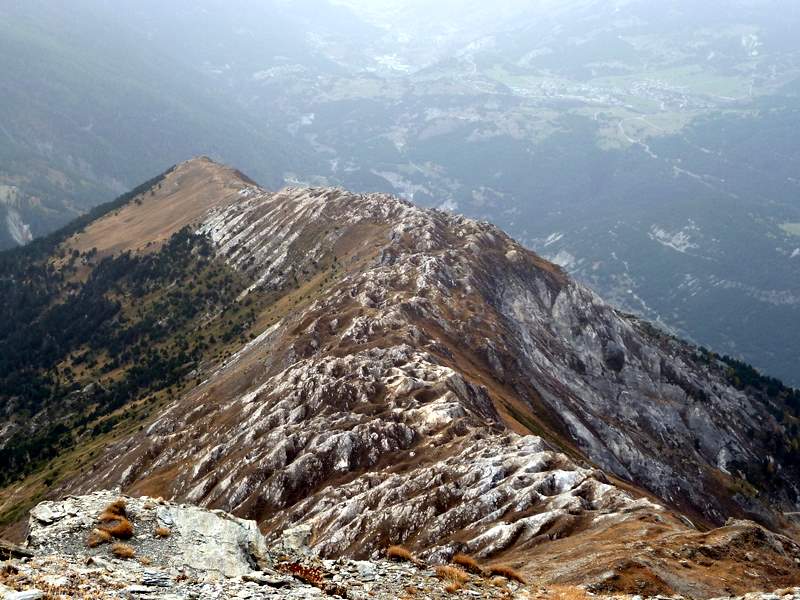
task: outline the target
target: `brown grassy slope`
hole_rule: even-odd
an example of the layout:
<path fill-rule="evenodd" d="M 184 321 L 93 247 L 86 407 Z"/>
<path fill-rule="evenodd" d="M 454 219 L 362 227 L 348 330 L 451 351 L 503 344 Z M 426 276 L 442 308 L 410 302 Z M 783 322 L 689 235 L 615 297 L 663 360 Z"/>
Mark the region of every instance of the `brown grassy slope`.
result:
<path fill-rule="evenodd" d="M 782 538 L 785 552 L 773 547 L 766 532 L 756 525 L 743 522 L 705 532 L 686 530 L 672 515 L 644 513 L 620 523 L 612 520 L 596 522 L 576 535 L 516 548 L 496 558 L 518 567 L 528 581 L 540 585 L 580 585 L 593 582 L 595 592 L 652 595 L 662 594 L 701 598 L 743 594 L 757 590 L 771 590 L 800 584 L 800 574 L 794 562 L 795 555 L 787 538 Z"/>
<path fill-rule="evenodd" d="M 118 253 L 128 250 L 137 251 L 154 250 L 179 230 L 199 220 L 210 208 L 226 206 L 241 199 L 238 192 L 252 183 L 236 171 L 201 157 L 180 164 L 151 192 L 146 192 L 123 207 L 90 224 L 84 231 L 67 240 L 66 247 L 84 252 L 96 247 L 100 256 Z"/>

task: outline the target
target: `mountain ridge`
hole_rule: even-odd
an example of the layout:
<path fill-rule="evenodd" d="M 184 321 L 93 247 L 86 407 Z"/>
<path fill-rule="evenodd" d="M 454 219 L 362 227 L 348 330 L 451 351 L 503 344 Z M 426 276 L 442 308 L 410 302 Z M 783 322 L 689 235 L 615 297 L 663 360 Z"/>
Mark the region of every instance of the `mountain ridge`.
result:
<path fill-rule="evenodd" d="M 82 469 L 57 475 L 49 494 L 85 492 L 114 484 L 131 493 L 185 499 L 256 519 L 268 536 L 300 522 L 313 526 L 316 549 L 326 555 L 371 556 L 389 543 L 408 542 L 425 555 L 444 561 L 460 550 L 523 561 L 526 551 L 546 555 L 547 543 L 590 543 L 593 548 L 618 548 L 615 529 L 653 539 L 648 523 L 679 536 L 688 534 L 684 513 L 701 526 L 723 525 L 730 516 L 755 518 L 773 528 L 791 532 L 794 527 L 780 514 L 797 506 L 797 474 L 791 458 L 791 414 L 773 415 L 782 397 L 761 396 L 757 388 L 736 389 L 723 362 L 616 310 L 493 226 L 440 211 L 422 209 L 384 194 L 352 194 L 340 189 L 290 188 L 270 193 L 228 168 L 199 158 L 177 166 L 153 186 L 64 241 L 64 254 L 112 262 L 126 255 L 156 261 L 168 248 L 187 246 L 236 283 L 182 330 L 190 348 L 206 345 L 171 384 L 133 400 L 143 411 L 81 459 Z M 658 590 L 675 589 L 679 562 L 650 555 L 620 570 L 646 570 Z M 172 275 L 145 288 L 144 299 L 169 286 L 192 299 L 207 270 L 185 281 Z M 194 338 L 239 311 L 243 316 L 226 345 Z M 32 490 L 29 479 L 0 495 L 3 512 Z M 723 589 L 703 568 L 684 589 Z M 179 219 L 165 219 L 169 227 L 153 227 L 155 215 L 180 209 Z M 140 221 L 149 225 L 149 240 L 141 239 Z M 107 375 L 86 385 L 109 387 Z"/>

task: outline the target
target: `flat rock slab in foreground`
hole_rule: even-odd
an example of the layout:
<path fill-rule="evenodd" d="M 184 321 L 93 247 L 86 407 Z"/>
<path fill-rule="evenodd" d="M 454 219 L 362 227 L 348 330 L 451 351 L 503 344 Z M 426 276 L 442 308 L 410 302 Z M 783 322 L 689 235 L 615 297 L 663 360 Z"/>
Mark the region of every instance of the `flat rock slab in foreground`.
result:
<path fill-rule="evenodd" d="M 264 539 L 254 522 L 235 518 L 226 512 L 205 510 L 189 505 L 177 505 L 155 500 L 126 498 L 126 514 L 134 526 L 134 537 L 126 541 L 137 553 L 172 568 L 228 577 L 238 577 L 252 572 L 257 557 L 264 556 L 266 552 Z M 110 492 L 100 492 L 88 496 L 70 497 L 61 502 L 42 502 L 30 512 L 28 545 L 39 554 L 72 556 L 81 555 L 102 557 L 108 555 L 108 545 L 101 545 L 95 548 L 87 548 L 87 536 L 98 525 L 97 518 L 119 496 Z M 156 531 L 162 529 L 167 537 L 157 537 Z"/>
<path fill-rule="evenodd" d="M 307 527 L 290 530 L 277 542 L 268 547 L 254 522 L 238 519 L 222 511 L 209 510 L 147 498 L 124 498 L 126 516 L 134 526 L 134 536 L 123 541 L 134 553 L 129 559 L 118 558 L 113 552 L 114 539 L 90 549 L 86 541 L 101 524 L 98 518 L 119 496 L 113 492 L 99 492 L 87 496 L 70 497 L 60 502 L 43 502 L 31 511 L 28 547 L 34 558 L 10 560 L 0 571 L 0 598 L 46 598 L 36 593 L 46 591 L 56 598 L 167 598 L 172 600 L 239 598 L 257 599 L 338 597 L 386 600 L 405 597 L 440 598 L 450 597 L 443 583 L 431 568 L 387 561 L 320 560 L 305 546 L 311 533 Z M 519 584 L 500 579 L 490 586 L 488 580 L 474 575 L 462 588 L 467 597 L 496 598 L 527 598 Z"/>

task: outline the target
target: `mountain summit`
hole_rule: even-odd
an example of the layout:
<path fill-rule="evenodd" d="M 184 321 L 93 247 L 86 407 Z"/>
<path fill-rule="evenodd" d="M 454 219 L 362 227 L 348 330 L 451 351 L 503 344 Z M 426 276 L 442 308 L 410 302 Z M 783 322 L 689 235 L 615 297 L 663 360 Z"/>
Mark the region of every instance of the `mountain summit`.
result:
<path fill-rule="evenodd" d="M 257 522 L 269 540 L 300 524 L 312 528 L 312 548 L 326 557 L 377 558 L 391 544 L 405 544 L 430 562 L 448 562 L 457 552 L 513 564 L 534 580 L 593 584 L 596 590 L 705 596 L 799 583 L 800 547 L 783 535 L 798 533 L 786 514 L 798 511 L 798 394 L 746 366 L 677 340 L 633 316 L 622 313 L 490 224 L 415 206 L 384 194 L 359 195 L 328 188 L 264 190 L 239 172 L 202 158 L 183 163 L 75 226 L 0 263 L 5 289 L 19 288 L 4 315 L 13 321 L 2 330 L 2 405 L 11 420 L 0 432 L 6 487 L 0 499 L 5 521 L 13 523 L 47 484 L 53 496 L 117 487 L 128 494 L 170 498 L 228 511 Z"/>

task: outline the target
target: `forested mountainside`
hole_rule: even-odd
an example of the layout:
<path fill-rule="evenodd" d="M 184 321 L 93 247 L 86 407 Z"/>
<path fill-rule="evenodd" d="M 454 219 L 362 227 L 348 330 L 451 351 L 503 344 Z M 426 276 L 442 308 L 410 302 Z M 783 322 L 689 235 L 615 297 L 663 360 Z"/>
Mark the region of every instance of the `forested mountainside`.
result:
<path fill-rule="evenodd" d="M 299 167 L 316 171 L 314 159 L 267 115 L 254 116 L 236 106 L 229 93 L 192 62 L 192 57 L 168 50 L 162 40 L 142 31 L 119 3 L 102 0 L 82 0 L 68 5 L 41 0 L 13 1 L 0 5 L 0 108 L 14 119 L 6 119 L 0 128 L 0 248 L 8 248 L 44 236 L 114 196 L 128 190 L 154 172 L 195 152 L 228 157 L 253 170 L 269 185 L 282 185 L 285 174 Z M 156 4 L 135 3 L 137 8 L 157 15 Z M 181 20 L 162 24 L 173 31 L 187 25 Z M 170 10 L 180 10 L 177 2 L 170 4 Z"/>

